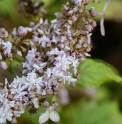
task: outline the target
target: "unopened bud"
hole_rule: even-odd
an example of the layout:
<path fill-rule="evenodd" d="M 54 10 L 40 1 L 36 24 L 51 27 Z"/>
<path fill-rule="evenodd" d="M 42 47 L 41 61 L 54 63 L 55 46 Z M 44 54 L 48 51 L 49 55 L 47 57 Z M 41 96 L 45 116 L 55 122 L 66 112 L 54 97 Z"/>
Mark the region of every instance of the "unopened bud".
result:
<path fill-rule="evenodd" d="M 89 12 L 92 18 L 93 17 L 94 17 L 98 15 L 98 13 L 94 8 L 90 8 Z"/>
<path fill-rule="evenodd" d="M 51 46 L 51 42 L 48 42 L 47 45 L 47 47 L 50 47 Z"/>
<path fill-rule="evenodd" d="M 13 118 L 12 120 L 12 124 L 16 124 L 17 122 L 16 118 Z"/>
<path fill-rule="evenodd" d="M 0 32 L 4 34 L 5 34 L 6 30 L 5 28 L 0 28 Z"/>
<path fill-rule="evenodd" d="M 83 4 L 86 5 L 88 4 L 89 0 L 82 0 Z"/>
<path fill-rule="evenodd" d="M 21 51 L 17 51 L 17 55 L 22 56 L 22 55 Z"/>
<path fill-rule="evenodd" d="M 32 42 L 36 43 L 37 41 L 38 43 L 39 39 L 37 36 L 33 36 Z"/>
<path fill-rule="evenodd" d="M 74 87 L 75 85 L 74 81 L 73 83 L 72 81 L 69 85 L 70 87 Z"/>
<path fill-rule="evenodd" d="M 84 47 L 86 48 L 88 45 L 87 43 L 84 43 L 83 46 Z"/>
<path fill-rule="evenodd" d="M 8 38 L 8 33 L 5 28 L 0 28 L 0 33 L 2 33 L 6 39 L 7 36 Z"/>
<path fill-rule="evenodd" d="M 26 28 L 22 26 L 21 25 L 18 29 L 18 36 L 21 37 L 25 36 L 27 33 L 28 32 Z"/>
<path fill-rule="evenodd" d="M 18 105 L 15 105 L 14 108 L 14 110 L 18 110 L 19 106 L 18 108 Z"/>
<path fill-rule="evenodd" d="M 79 13 L 82 13 L 83 11 L 82 7 L 80 10 L 79 8 Z"/>
<path fill-rule="evenodd" d="M 43 104 L 47 109 L 49 106 L 49 102 L 48 101 L 44 101 Z"/>
<path fill-rule="evenodd" d="M 30 27 L 34 27 L 35 25 L 35 23 L 34 22 L 30 22 Z"/>
<path fill-rule="evenodd" d="M 81 45 L 77 43 L 75 47 L 76 47 L 76 49 L 82 48 L 81 47 Z"/>
<path fill-rule="evenodd" d="M 97 25 L 96 21 L 92 21 L 90 24 L 93 28 L 97 26 Z"/>
<path fill-rule="evenodd" d="M 72 51 L 71 56 L 75 56 L 76 54 L 77 53 L 73 52 Z"/>
<path fill-rule="evenodd" d="M 52 106 L 56 107 L 54 108 L 58 107 L 58 103 L 54 101 L 52 102 Z"/>
<path fill-rule="evenodd" d="M 46 91 L 44 90 L 43 89 L 42 96 L 45 96 L 46 95 Z"/>
<path fill-rule="evenodd" d="M 93 27 L 89 24 L 85 24 L 85 29 L 89 32 L 91 32 L 93 29 Z"/>
<path fill-rule="evenodd" d="M 68 20 L 68 22 L 71 26 L 72 22 L 73 24 L 72 20 Z"/>
<path fill-rule="evenodd" d="M 89 47 L 85 50 L 88 52 L 92 51 L 91 50 L 91 48 Z"/>
<path fill-rule="evenodd" d="M 2 61 L 1 63 L 0 61 L 0 67 L 5 70 L 9 67 L 8 66 L 6 62 Z"/>
<path fill-rule="evenodd" d="M 73 21 L 77 21 L 77 16 L 75 15 L 73 15 L 72 18 Z"/>
<path fill-rule="evenodd" d="M 8 97 L 10 100 L 14 97 L 13 96 L 12 94 L 9 94 Z"/>
<path fill-rule="evenodd" d="M 82 2 L 82 0 L 72 0 L 72 4 L 77 5 L 75 6 L 80 6 Z"/>
<path fill-rule="evenodd" d="M 51 89 L 47 89 L 46 92 L 47 95 L 52 95 L 53 94 L 53 90 Z"/>
<path fill-rule="evenodd" d="M 52 89 L 56 92 L 60 91 L 59 90 L 59 87 L 55 87 Z"/>
<path fill-rule="evenodd" d="M 0 88 L 4 86 L 3 83 L 0 82 Z"/>

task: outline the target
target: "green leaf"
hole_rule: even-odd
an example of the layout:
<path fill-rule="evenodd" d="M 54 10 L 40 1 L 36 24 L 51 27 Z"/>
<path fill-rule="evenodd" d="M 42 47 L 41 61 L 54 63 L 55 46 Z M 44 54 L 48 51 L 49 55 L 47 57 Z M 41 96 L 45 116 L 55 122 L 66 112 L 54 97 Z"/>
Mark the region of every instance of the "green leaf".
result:
<path fill-rule="evenodd" d="M 105 101 L 101 103 L 96 102 L 92 100 L 93 101 L 89 101 L 83 100 L 79 102 L 71 105 L 67 105 L 69 106 L 63 109 L 65 109 L 65 112 L 63 111 L 60 113 L 61 119 L 62 124 L 120 124 L 121 121 L 122 123 L 122 119 L 121 114 L 117 106 L 118 103 L 116 102 Z"/>
<path fill-rule="evenodd" d="M 78 80 L 78 83 L 85 86 L 98 86 L 104 83 L 109 82 L 116 82 L 120 83 L 122 82 L 122 78 L 114 68 L 110 65 L 102 61 L 95 60 L 89 59 L 87 59 L 80 64 L 78 69 L 81 76 L 81 79 Z"/>

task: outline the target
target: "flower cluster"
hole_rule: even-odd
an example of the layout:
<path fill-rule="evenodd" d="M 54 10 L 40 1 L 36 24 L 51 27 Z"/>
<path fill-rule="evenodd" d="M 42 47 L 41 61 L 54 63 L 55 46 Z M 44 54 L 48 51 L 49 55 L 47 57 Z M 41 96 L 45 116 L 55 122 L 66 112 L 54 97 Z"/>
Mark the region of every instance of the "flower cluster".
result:
<path fill-rule="evenodd" d="M 22 77 L 16 77 L 10 84 L 5 78 L 5 84 L 0 84 L 1 89 L 0 92 L 0 124 L 6 123 L 6 120 L 10 121 L 14 124 L 17 123 L 16 118 L 23 114 L 26 108 L 29 108 L 29 113 L 36 113 L 42 103 L 46 108 L 46 112 L 41 115 L 39 119 L 39 123 L 41 124 L 45 122 L 50 118 L 52 121 L 59 122 L 60 118 L 57 112 L 53 110 L 59 105 L 54 101 L 50 101 L 46 99 L 46 96 L 51 95 L 56 95 L 61 88 L 63 83 L 67 83 L 71 86 L 73 86 L 79 77 L 77 69 L 79 63 L 83 61 L 87 56 L 91 56 L 87 53 L 91 51 L 91 43 L 90 39 L 91 35 L 91 32 L 95 26 L 96 28 L 96 22 L 92 19 L 98 14 L 94 8 L 87 9 L 86 6 L 89 2 L 89 0 L 72 0 L 72 6 L 68 2 L 62 6 L 62 11 L 55 13 L 56 19 L 52 20 L 50 25 L 47 20 L 40 19 L 39 23 L 31 22 L 29 27 L 20 26 L 17 31 L 15 27 L 11 34 L 10 34 L 3 28 L 0 29 L 0 67 L 3 69 L 7 69 L 8 65 L 7 66 L 6 60 L 12 61 L 14 55 L 18 55 L 23 57 L 24 61 L 21 63 L 22 67 Z M 32 34 L 32 39 L 25 39 L 26 34 L 28 33 Z"/>

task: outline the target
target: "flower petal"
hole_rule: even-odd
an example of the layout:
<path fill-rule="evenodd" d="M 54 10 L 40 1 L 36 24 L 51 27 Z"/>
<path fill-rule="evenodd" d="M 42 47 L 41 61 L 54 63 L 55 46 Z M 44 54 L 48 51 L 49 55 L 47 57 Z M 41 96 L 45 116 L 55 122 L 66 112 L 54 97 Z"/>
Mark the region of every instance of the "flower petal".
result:
<path fill-rule="evenodd" d="M 52 121 L 57 122 L 61 121 L 60 120 L 59 114 L 55 111 L 51 111 L 49 115 L 49 117 Z"/>
<path fill-rule="evenodd" d="M 49 119 L 49 112 L 47 110 L 46 112 L 42 114 L 39 118 L 39 124 L 43 124 L 44 123 Z"/>

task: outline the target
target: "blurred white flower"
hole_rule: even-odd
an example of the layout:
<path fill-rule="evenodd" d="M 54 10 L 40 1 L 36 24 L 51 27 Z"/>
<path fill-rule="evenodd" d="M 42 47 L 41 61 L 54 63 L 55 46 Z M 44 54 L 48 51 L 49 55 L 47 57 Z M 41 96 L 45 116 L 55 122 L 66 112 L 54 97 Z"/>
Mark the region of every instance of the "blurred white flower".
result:
<path fill-rule="evenodd" d="M 9 55 L 11 53 L 12 43 L 9 41 L 5 42 L 2 42 L 3 47 L 4 51 L 5 56 L 7 53 Z"/>
<path fill-rule="evenodd" d="M 55 111 L 53 111 L 49 110 L 51 111 L 47 110 L 46 112 L 42 114 L 39 118 L 39 124 L 41 124 L 45 123 L 48 119 L 50 119 L 55 122 L 59 122 L 60 120 L 59 114 Z"/>

